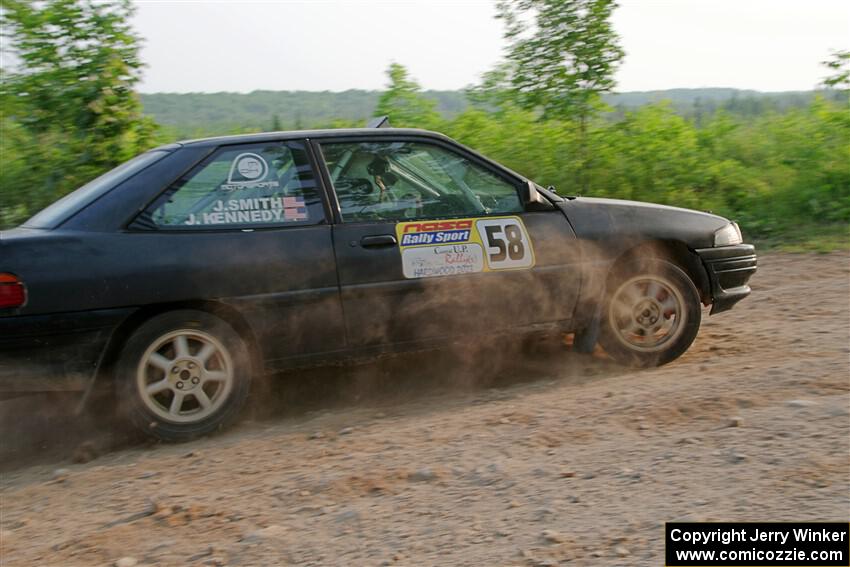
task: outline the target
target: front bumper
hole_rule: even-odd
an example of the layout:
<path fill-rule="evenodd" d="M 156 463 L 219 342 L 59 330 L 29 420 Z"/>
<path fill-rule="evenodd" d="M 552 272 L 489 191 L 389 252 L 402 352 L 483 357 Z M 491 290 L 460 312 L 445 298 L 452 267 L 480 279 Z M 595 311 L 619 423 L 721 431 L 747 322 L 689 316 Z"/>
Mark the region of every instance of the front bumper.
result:
<path fill-rule="evenodd" d="M 713 248 L 697 249 L 696 251 L 706 269 L 710 282 L 713 305 L 710 313 L 714 314 L 731 309 L 735 304 L 750 294 L 751 290 L 748 284 L 750 278 L 757 270 L 757 259 L 754 246 L 749 244 L 739 244 L 741 245 L 724 246 Z"/>

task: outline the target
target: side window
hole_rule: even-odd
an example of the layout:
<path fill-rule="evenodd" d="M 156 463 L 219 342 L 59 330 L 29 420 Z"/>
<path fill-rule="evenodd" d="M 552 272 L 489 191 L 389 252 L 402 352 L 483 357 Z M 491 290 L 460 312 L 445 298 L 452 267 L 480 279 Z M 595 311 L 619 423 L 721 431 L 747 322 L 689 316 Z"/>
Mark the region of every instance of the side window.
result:
<path fill-rule="evenodd" d="M 134 223 L 138 227 L 177 229 L 246 228 L 318 224 L 324 221 L 324 212 L 312 169 L 303 142 L 269 143 L 222 147 L 166 190 Z"/>
<path fill-rule="evenodd" d="M 324 143 L 321 147 L 340 206 L 344 222 L 384 220 L 404 220 L 445 217 L 476 216 L 522 212 L 522 206 L 515 186 L 484 168 L 451 151 L 432 144 L 416 142 L 362 142 L 358 143 Z"/>

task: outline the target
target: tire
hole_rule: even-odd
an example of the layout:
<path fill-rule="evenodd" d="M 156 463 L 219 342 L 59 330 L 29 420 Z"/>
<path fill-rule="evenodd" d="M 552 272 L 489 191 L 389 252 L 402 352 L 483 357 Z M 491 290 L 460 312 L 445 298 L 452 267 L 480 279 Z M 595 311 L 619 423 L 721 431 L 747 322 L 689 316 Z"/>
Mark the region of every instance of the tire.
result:
<path fill-rule="evenodd" d="M 179 310 L 158 315 L 145 322 L 129 337 L 122 350 L 116 367 L 117 373 L 119 403 L 131 422 L 146 434 L 164 441 L 174 442 L 189 440 L 222 429 L 238 415 L 248 396 L 252 377 L 252 365 L 245 342 L 226 322 L 206 312 L 191 310 Z"/>
<path fill-rule="evenodd" d="M 600 318 L 600 331 L 599 342 L 608 354 L 618 363 L 638 367 L 658 366 L 671 362 L 680 356 L 690 347 L 698 332 L 701 319 L 701 305 L 698 291 L 689 277 L 677 266 L 661 260 L 653 260 L 628 264 L 615 271 L 608 281 L 606 302 Z"/>

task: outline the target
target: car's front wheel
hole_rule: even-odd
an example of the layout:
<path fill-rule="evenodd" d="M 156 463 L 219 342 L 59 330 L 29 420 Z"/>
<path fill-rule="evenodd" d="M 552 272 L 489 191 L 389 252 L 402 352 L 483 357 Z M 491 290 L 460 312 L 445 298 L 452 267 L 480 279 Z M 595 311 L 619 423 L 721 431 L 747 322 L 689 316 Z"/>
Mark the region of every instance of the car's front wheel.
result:
<path fill-rule="evenodd" d="M 600 321 L 600 343 L 607 353 L 619 363 L 641 367 L 659 366 L 678 358 L 689 348 L 698 333 L 701 317 L 701 306 L 698 292 L 688 275 L 674 265 L 664 261 L 657 260 L 624 266 L 614 274 L 609 281 L 606 305 Z"/>
<path fill-rule="evenodd" d="M 215 431 L 236 416 L 246 400 L 251 380 L 251 364 L 244 341 L 226 322 L 206 312 L 190 310 L 181 310 L 162 314 L 147 321 L 134 332 L 124 346 L 117 365 L 119 384 L 118 393 L 131 421 L 149 435 L 168 441 L 183 441 Z"/>

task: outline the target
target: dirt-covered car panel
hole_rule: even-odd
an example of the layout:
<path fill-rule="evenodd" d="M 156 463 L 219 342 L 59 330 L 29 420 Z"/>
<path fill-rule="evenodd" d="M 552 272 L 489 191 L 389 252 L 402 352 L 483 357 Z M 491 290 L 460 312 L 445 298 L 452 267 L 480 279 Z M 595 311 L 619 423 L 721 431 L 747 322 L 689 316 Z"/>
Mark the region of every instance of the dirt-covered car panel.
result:
<path fill-rule="evenodd" d="M 756 265 L 752 249 L 740 246 L 737 226 L 716 215 L 644 203 L 559 196 L 442 135 L 415 130 L 360 130 L 247 135 L 186 142 L 160 149 L 130 175 L 112 175 L 113 187 L 95 186 L 50 208 L 30 223 L 45 228 L 23 228 L 2 233 L 0 271 L 27 288 L 27 302 L 5 307 L 0 321 L 18 341 L 0 341 L 5 360 L 23 374 L 57 375 L 68 384 L 89 386 L 96 380 L 132 397 L 136 422 L 151 418 L 157 425 L 149 432 L 164 439 L 182 439 L 215 429 L 235 413 L 256 371 L 343 360 L 355 356 L 419 348 L 509 334 L 520 340 L 527 334 L 577 332 L 576 344 L 589 348 L 598 339 L 619 361 L 644 366 L 667 363 L 687 350 L 700 324 L 700 301 L 722 311 L 749 293 L 746 281 Z M 116 313 L 113 319 L 91 326 L 93 313 Z M 39 345 L 54 351 L 39 357 Z"/>

